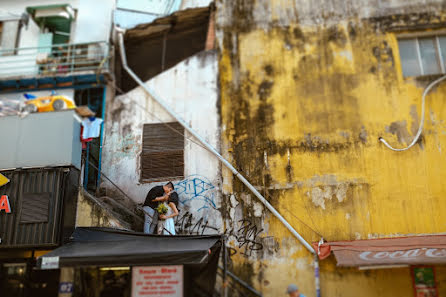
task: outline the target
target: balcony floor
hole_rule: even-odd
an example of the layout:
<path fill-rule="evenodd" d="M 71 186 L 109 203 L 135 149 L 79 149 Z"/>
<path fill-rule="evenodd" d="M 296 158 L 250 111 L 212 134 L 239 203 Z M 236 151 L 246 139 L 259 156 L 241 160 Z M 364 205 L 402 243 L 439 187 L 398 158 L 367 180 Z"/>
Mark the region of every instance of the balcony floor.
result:
<path fill-rule="evenodd" d="M 22 76 L 24 77 L 6 78 L 0 81 L 0 93 L 21 92 L 28 91 L 45 90 L 67 88 L 84 88 L 101 86 L 105 84 L 105 76 L 108 73 L 97 73 L 93 71 L 84 71 L 86 72 L 71 73 L 70 75 L 50 76 L 38 76 L 30 77 Z"/>

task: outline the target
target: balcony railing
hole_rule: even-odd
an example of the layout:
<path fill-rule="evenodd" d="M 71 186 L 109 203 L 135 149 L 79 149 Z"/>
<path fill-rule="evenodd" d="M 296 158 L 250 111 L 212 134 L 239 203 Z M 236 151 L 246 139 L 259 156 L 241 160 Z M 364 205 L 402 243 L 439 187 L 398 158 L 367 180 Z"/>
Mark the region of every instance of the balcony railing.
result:
<path fill-rule="evenodd" d="M 69 75 L 82 72 L 90 72 L 105 71 L 109 70 L 109 56 L 110 50 L 108 42 L 95 42 L 95 43 L 61 44 L 44 47 L 32 47 L 0 50 L 0 79 L 16 77 L 50 76 Z"/>

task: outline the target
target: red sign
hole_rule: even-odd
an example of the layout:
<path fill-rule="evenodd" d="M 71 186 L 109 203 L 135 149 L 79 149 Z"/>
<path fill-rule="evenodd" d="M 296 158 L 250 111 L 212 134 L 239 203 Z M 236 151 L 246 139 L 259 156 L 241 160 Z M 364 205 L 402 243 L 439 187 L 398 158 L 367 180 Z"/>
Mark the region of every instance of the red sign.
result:
<path fill-rule="evenodd" d="M 420 266 L 422 267 L 412 267 L 412 276 L 414 287 L 415 297 L 438 297 L 438 291 L 434 267 Z"/>
<path fill-rule="evenodd" d="M 2 210 L 5 211 L 7 213 L 11 213 L 11 210 L 8 197 L 7 195 L 2 195 L 0 199 L 0 213 Z"/>
<path fill-rule="evenodd" d="M 132 297 L 183 297 L 183 268 L 182 264 L 177 266 L 157 266 L 137 267 L 133 267 L 132 272 Z"/>
<path fill-rule="evenodd" d="M 446 264 L 446 249 L 436 248 L 419 248 L 415 249 L 390 251 L 365 251 L 361 252 L 344 250 L 334 251 L 335 256 L 339 266 L 357 266 L 380 265 L 409 264 L 413 265 L 418 264 Z"/>
<path fill-rule="evenodd" d="M 429 235 L 386 238 L 350 241 L 341 241 L 324 243 L 320 245 L 316 241 L 313 245 L 318 252 L 319 257 L 323 259 L 328 257 L 332 250 L 336 258 L 338 266 L 365 266 L 388 265 L 415 265 L 438 264 L 446 264 L 446 234 Z"/>

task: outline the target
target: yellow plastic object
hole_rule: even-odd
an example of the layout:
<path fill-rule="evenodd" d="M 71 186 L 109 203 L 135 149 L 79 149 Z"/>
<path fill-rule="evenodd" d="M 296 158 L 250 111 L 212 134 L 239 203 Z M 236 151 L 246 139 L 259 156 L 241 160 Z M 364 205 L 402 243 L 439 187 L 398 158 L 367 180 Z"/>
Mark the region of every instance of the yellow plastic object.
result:
<path fill-rule="evenodd" d="M 41 97 L 34 99 L 25 102 L 25 110 L 32 112 L 42 112 L 57 111 L 67 109 L 73 109 L 77 106 L 70 100 L 63 96 L 59 95 L 53 96 Z"/>

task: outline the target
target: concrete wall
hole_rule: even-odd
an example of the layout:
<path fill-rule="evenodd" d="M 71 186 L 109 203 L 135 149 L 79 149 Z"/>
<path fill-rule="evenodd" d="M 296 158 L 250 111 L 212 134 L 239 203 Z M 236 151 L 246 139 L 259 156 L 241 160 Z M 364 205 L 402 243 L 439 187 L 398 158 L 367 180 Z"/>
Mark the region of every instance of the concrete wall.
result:
<path fill-rule="evenodd" d="M 25 117 L 13 116 L 0 117 L 0 133 L 2 136 L 2 147 L 0 157 L 0 169 L 28 167 L 63 166 L 72 165 L 79 169 L 81 160 L 80 123 L 75 117 L 75 110 L 67 110 L 58 112 L 38 113 L 30 114 Z"/>
<path fill-rule="evenodd" d="M 78 17 L 75 24 L 73 43 L 84 43 L 102 41 L 109 41 L 113 19 L 113 11 L 115 7 L 115 0 L 97 0 L 93 1 L 89 0 L 78 0 Z"/>
<path fill-rule="evenodd" d="M 181 2 L 180 9 L 178 10 L 182 10 L 190 8 L 202 7 L 206 7 L 210 5 L 213 1 L 211 0 L 184 0 L 182 1 Z"/>
<path fill-rule="evenodd" d="M 137 203 L 143 203 L 148 192 L 154 185 L 163 183 L 140 183 L 140 160 L 143 124 L 175 121 L 141 88 L 141 86 L 108 102 L 105 128 L 106 132 L 103 151 L 102 171 Z M 206 51 L 189 58 L 168 70 L 151 79 L 147 83 L 161 98 L 214 147 L 218 147 L 219 141 L 217 70 L 217 55 L 215 51 Z M 184 157 L 185 167 L 183 180 L 173 180 L 177 191 L 180 196 L 180 207 L 181 212 L 176 230 L 186 233 L 193 233 L 212 232 L 221 227 L 221 218 L 217 210 L 220 206 L 220 189 L 219 164 L 213 156 L 206 150 L 190 140 L 190 136 L 186 133 Z M 105 181 L 101 186 L 107 189 L 107 196 L 120 195 L 113 186 Z M 202 224 L 194 229 L 186 223 L 193 214 L 194 221 L 202 219 Z"/>
<path fill-rule="evenodd" d="M 26 1 L 2 0 L 0 4 L 0 16 L 5 15 L 20 15 L 26 12 L 26 7 L 33 6 L 39 6 L 59 4 L 70 4 L 73 8 L 77 10 L 77 17 L 73 23 L 70 42 L 87 42 L 106 41 L 109 39 L 112 22 L 112 12 L 115 6 L 115 1 L 111 0 L 98 0 L 94 1 L 84 0 L 70 0 L 66 1 L 52 0 Z M 36 27 L 34 21 L 30 19 L 29 28 L 23 28 L 20 43 L 21 47 L 26 46 L 30 47 L 37 46 L 37 38 L 35 38 Z M 28 34 L 31 29 L 32 37 Z M 90 29 L 94 26 L 94 30 Z"/>
<path fill-rule="evenodd" d="M 106 208 L 106 207 L 99 202 L 93 197 L 87 193 L 82 189 L 80 189 L 77 202 L 76 223 L 76 227 L 105 227 L 129 230 L 128 226 L 113 216 Z"/>
<path fill-rule="evenodd" d="M 224 1 L 217 1 L 217 37 L 221 53 L 219 61 L 222 121 L 222 150 L 272 204 L 308 242 L 318 241 L 321 237 L 329 241 L 361 239 L 444 232 L 446 223 L 444 197 L 446 193 L 444 151 L 446 143 L 446 95 L 446 84 L 441 85 L 428 96 L 425 127 L 422 138 L 417 145 L 407 152 L 392 152 L 377 140 L 381 136 L 397 147 L 404 147 L 412 141 L 420 122 L 420 107 L 422 90 L 432 78 L 403 78 L 396 37 L 399 32 L 434 30 L 440 27 L 445 16 L 444 1 L 292 1 Z M 312 257 L 268 210 L 263 212 L 254 204 L 256 200 L 227 170 L 223 170 L 224 202 L 222 206 L 226 227 L 236 231 L 241 221 L 250 228 L 252 236 L 235 236 L 229 241 L 234 250 L 231 258 L 233 270 L 267 296 L 281 296 L 289 283 L 297 282 L 306 296 L 315 296 Z M 409 269 L 365 271 L 336 268 L 334 258 L 321 262 L 322 296 L 413 296 Z M 444 280 L 444 269 L 437 268 L 437 277 Z M 445 284 L 439 283 L 440 296 L 446 292 Z"/>
<path fill-rule="evenodd" d="M 18 1 L 4 0 L 0 2 L 0 19 L 15 16 L 19 19 L 22 14 L 26 12 L 26 8 L 30 6 L 39 6 L 59 4 L 70 4 L 77 12 L 77 17 L 72 23 L 69 43 L 85 43 L 103 41 L 109 41 L 112 25 L 112 14 L 115 4 L 115 0 L 99 0 L 95 1 L 83 0 L 58 1 L 60 0 Z M 0 65 L 5 69 L 0 69 L 0 76 L 7 76 L 9 71 L 10 76 L 34 75 L 38 73 L 38 67 L 34 61 L 37 57 L 37 50 L 22 50 L 16 55 L 6 56 L 0 57 Z M 23 26 L 21 30 L 19 42 L 19 48 L 32 48 L 38 46 L 40 30 L 34 21 L 30 17 L 28 26 Z M 5 23 L 9 29 L 7 34 L 8 42 L 4 43 L 0 49 L 13 48 L 14 46 L 17 30 L 11 30 L 10 27 L 18 28 L 18 20 L 13 20 Z M 12 67 L 7 70 L 6 67 Z"/>

